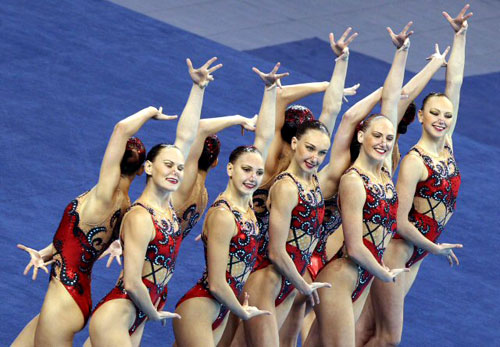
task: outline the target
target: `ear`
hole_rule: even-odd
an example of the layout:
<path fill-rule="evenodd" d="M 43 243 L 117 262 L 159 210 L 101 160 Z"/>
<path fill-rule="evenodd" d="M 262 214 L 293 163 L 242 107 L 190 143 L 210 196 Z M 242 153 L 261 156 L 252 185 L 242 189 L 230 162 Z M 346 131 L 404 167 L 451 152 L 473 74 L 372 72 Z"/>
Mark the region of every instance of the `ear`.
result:
<path fill-rule="evenodd" d="M 151 176 L 152 174 L 152 169 L 153 163 L 151 161 L 147 160 L 144 165 L 144 171 L 147 175 Z"/>
<path fill-rule="evenodd" d="M 423 111 L 421 110 L 419 110 L 417 115 L 418 117 L 419 124 L 420 122 L 422 125 L 423 121 Z"/>
<path fill-rule="evenodd" d="M 212 163 L 210 167 L 213 168 L 214 168 L 218 165 L 218 161 L 219 161 L 217 157 L 216 160 Z"/>
<path fill-rule="evenodd" d="M 360 144 L 364 143 L 363 142 L 364 136 L 364 132 L 360 130 L 357 133 L 357 139 Z"/>
<path fill-rule="evenodd" d="M 142 166 L 137 170 L 136 175 L 137 176 L 141 176 L 144 172 L 145 170 L 144 165 Z"/>
<path fill-rule="evenodd" d="M 294 136 L 293 138 L 292 136 L 291 143 L 291 148 L 294 152 L 296 150 L 297 146 L 298 139 Z"/>
<path fill-rule="evenodd" d="M 228 163 L 227 166 L 227 175 L 230 177 L 228 178 L 232 178 L 233 172 L 234 167 L 232 163 Z"/>

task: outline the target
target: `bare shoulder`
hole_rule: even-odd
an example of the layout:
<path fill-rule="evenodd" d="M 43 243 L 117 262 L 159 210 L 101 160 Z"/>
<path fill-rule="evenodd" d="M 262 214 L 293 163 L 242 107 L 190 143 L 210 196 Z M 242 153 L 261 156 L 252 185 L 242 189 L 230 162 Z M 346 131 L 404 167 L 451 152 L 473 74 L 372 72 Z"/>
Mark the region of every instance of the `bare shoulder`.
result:
<path fill-rule="evenodd" d="M 286 176 L 285 177 L 275 182 L 272 186 L 270 190 L 270 200 L 271 204 L 275 206 L 278 205 L 282 206 L 286 205 L 295 206 L 298 202 L 298 190 L 297 186 L 293 180 L 290 177 Z"/>
<path fill-rule="evenodd" d="M 425 166 L 422 159 L 419 154 L 414 151 L 411 151 L 405 156 L 401 162 L 400 167 L 400 176 L 405 176 L 420 177 L 425 175 Z"/>
<path fill-rule="evenodd" d="M 220 236 L 225 235 L 232 238 L 236 233 L 236 224 L 233 213 L 226 207 L 220 206 L 212 207 L 207 213 L 206 219 L 205 226 L 203 233 L 207 235 L 210 235 L 214 233 Z"/>

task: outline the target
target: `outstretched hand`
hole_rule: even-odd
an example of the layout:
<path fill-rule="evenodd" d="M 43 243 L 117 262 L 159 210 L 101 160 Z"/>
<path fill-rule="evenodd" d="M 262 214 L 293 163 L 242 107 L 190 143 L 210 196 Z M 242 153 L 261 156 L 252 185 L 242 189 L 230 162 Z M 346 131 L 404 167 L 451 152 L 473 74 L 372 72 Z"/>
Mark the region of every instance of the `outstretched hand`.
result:
<path fill-rule="evenodd" d="M 329 36 L 330 45 L 334 53 L 339 57 L 344 54 L 349 55 L 348 45 L 358 36 L 358 33 L 356 32 L 349 37 L 348 37 L 352 29 L 351 27 L 348 27 L 340 38 L 339 40 L 335 41 L 333 33 L 330 33 Z"/>
<path fill-rule="evenodd" d="M 450 265 L 451 268 L 455 262 L 457 266 L 459 265 L 459 261 L 455 254 L 454 255 L 453 249 L 458 248 L 463 248 L 463 244 L 458 244 L 440 243 L 442 244 L 438 244 L 439 251 L 435 254 L 440 255 L 441 255 L 446 257 Z"/>
<path fill-rule="evenodd" d="M 409 268 L 405 268 L 389 269 L 385 268 L 388 270 L 389 275 L 385 282 L 396 282 L 396 277 L 401 274 L 407 272 L 409 272 Z"/>
<path fill-rule="evenodd" d="M 275 85 L 276 84 L 280 89 L 281 87 L 281 83 L 280 79 L 289 75 L 289 73 L 287 72 L 278 74 L 277 72 L 280 66 L 280 65 L 279 61 L 274 67 L 270 73 L 265 74 L 255 67 L 252 68 L 253 71 L 258 74 L 260 78 L 264 81 L 266 87 L 271 87 Z"/>
<path fill-rule="evenodd" d="M 450 49 L 450 46 L 447 46 L 447 47 L 443 53 L 440 53 L 439 48 L 439 46 L 436 42 L 435 47 L 435 51 L 432 55 L 425 59 L 430 60 L 438 59 L 442 61 L 441 65 L 442 67 L 446 67 L 447 63 L 446 61 L 446 57 Z"/>
<path fill-rule="evenodd" d="M 249 294 L 246 291 L 245 294 L 244 301 L 242 306 L 246 313 L 246 318 L 245 316 L 244 320 L 247 320 L 260 315 L 271 315 L 271 312 L 263 310 L 259 310 L 257 307 L 251 306 L 248 305 Z"/>
<path fill-rule="evenodd" d="M 171 120 L 176 119 L 179 117 L 176 115 L 166 115 L 162 113 L 163 109 L 161 106 L 157 109 L 156 108 L 151 106 L 150 109 L 154 112 L 153 119 L 158 120 Z"/>
<path fill-rule="evenodd" d="M 311 282 L 313 283 L 309 284 L 309 288 L 311 291 L 309 295 L 308 299 L 311 305 L 312 306 L 316 305 L 320 303 L 319 295 L 317 291 L 318 289 L 323 288 L 331 288 L 331 284 L 330 283 L 322 282 Z"/>
<path fill-rule="evenodd" d="M 240 124 L 241 128 L 241 134 L 244 135 L 245 130 L 253 132 L 256 130 L 256 125 L 258 117 L 258 114 L 257 114 L 253 116 L 255 117 L 250 118 L 244 117 L 242 115 L 242 119 Z"/>
<path fill-rule="evenodd" d="M 343 100 L 346 102 L 348 102 L 348 100 L 346 97 L 346 96 L 350 96 L 355 95 L 357 94 L 357 90 L 360 86 L 360 83 L 357 83 L 357 84 L 353 86 L 348 88 L 344 88 L 343 96 Z"/>
<path fill-rule="evenodd" d="M 107 260 L 106 267 L 109 268 L 114 258 L 121 267 L 122 263 L 121 262 L 122 248 L 120 240 L 114 240 L 109 246 L 100 256 L 98 259 L 99 260 L 103 258 L 108 255 L 109 255 L 108 262 Z"/>
<path fill-rule="evenodd" d="M 147 318 L 153 321 L 161 321 L 162 326 L 166 326 L 167 320 L 168 319 L 181 319 L 181 317 L 179 314 L 166 311 L 160 311 L 157 311 L 157 315 L 154 316 L 156 317 L 149 317 Z M 158 307 L 161 301 L 161 297 L 159 297 L 154 304 L 155 309 L 158 309 Z"/>
<path fill-rule="evenodd" d="M 466 14 L 466 13 L 470 6 L 469 4 L 468 4 L 464 6 L 464 7 L 455 18 L 453 18 L 445 11 L 442 12 L 443 15 L 450 24 L 455 32 L 456 33 L 463 33 L 467 30 L 468 26 L 467 19 L 468 19 L 473 16 L 472 12 Z"/>
<path fill-rule="evenodd" d="M 387 26 L 387 31 L 388 31 L 391 37 L 391 39 L 393 43 L 396 47 L 398 49 L 402 47 L 403 47 L 403 45 L 407 46 L 404 48 L 409 48 L 409 37 L 415 32 L 411 31 L 408 31 L 411 26 L 413 23 L 411 20 L 403 29 L 400 33 L 396 35 L 389 26 L 388 28 Z"/>
<path fill-rule="evenodd" d="M 204 65 L 197 69 L 194 69 L 191 60 L 187 57 L 186 61 L 192 81 L 202 89 L 206 87 L 209 83 L 214 80 L 212 73 L 221 68 L 224 65 L 220 64 L 213 67 L 209 66 L 214 63 L 217 59 L 217 57 L 213 57 L 207 61 Z"/>
<path fill-rule="evenodd" d="M 54 262 L 54 260 L 50 260 L 45 262 L 40 254 L 37 250 L 30 248 L 21 244 L 17 244 L 18 248 L 27 252 L 30 256 L 30 261 L 23 271 L 23 275 L 27 275 L 33 266 L 33 271 L 32 280 L 36 280 L 38 272 L 40 268 L 48 274 L 49 272 L 47 266 Z"/>

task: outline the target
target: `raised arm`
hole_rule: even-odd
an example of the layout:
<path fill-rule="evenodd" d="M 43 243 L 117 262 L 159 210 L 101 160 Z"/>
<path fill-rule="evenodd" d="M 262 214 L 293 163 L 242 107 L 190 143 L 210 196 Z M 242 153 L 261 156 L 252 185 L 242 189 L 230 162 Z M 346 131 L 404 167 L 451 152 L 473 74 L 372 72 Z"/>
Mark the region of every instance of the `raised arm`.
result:
<path fill-rule="evenodd" d="M 409 214 L 412 207 L 416 188 L 418 182 L 424 180 L 427 175 L 427 171 L 421 159 L 415 155 L 409 154 L 402 161 L 398 178 L 397 187 L 399 202 L 397 214 L 397 220 L 398 232 L 406 240 L 412 243 L 416 246 L 425 250 L 433 254 L 447 257 L 450 265 L 453 265 L 453 260 L 459 265 L 458 259 L 453 252 L 453 248 L 462 248 L 462 244 L 436 244 L 423 236 L 409 220 Z"/>
<path fill-rule="evenodd" d="M 450 140 L 456 125 L 458 113 L 460 96 L 460 92 L 463 81 L 465 58 L 466 34 L 468 27 L 467 19 L 471 17 L 474 13 L 466 13 L 470 6 L 467 4 L 460 12 L 457 17 L 453 18 L 446 12 L 443 12 L 443 16 L 447 19 L 455 32 L 452 48 L 446 71 L 446 83 L 445 94 L 451 101 L 453 105 L 453 117 L 451 126 L 448 135 Z"/>
<path fill-rule="evenodd" d="M 413 31 L 408 31 L 410 27 L 413 23 L 410 21 L 398 35 L 395 35 L 391 28 L 387 27 L 389 33 L 393 42 L 397 49 L 389 72 L 383 85 L 381 113 L 389 119 L 392 123 L 395 131 L 397 130 L 398 120 L 398 103 L 401 97 L 401 92 L 408 51 L 410 45 L 409 36 L 413 34 Z M 385 161 L 385 165 L 392 173 L 392 150 L 388 154 Z"/>
<path fill-rule="evenodd" d="M 286 250 L 286 242 L 288 237 L 293 208 L 298 204 L 298 195 L 297 186 L 286 180 L 282 180 L 273 185 L 271 192 L 271 206 L 269 224 L 269 233 L 270 237 L 269 248 L 269 258 L 280 273 L 285 277 L 296 287 L 298 291 L 305 295 L 310 296 L 319 288 L 329 286 L 329 284 L 323 283 L 316 283 L 308 284 L 297 270 L 293 261 L 290 257 Z"/>
<path fill-rule="evenodd" d="M 158 311 L 151 299 L 147 288 L 142 281 L 142 273 L 147 246 L 154 236 L 154 227 L 149 213 L 143 209 L 138 208 L 126 214 L 122 223 L 121 230 L 121 234 L 123 238 L 124 250 L 124 262 L 123 279 L 124 287 L 127 293 L 140 310 L 146 314 L 150 320 L 154 321 L 163 320 L 169 318 L 181 318 L 178 314 L 162 311 Z"/>
<path fill-rule="evenodd" d="M 234 115 L 232 116 L 227 116 L 200 120 L 198 132 L 195 140 L 191 148 L 187 159 L 185 163 L 184 176 L 179 189 L 173 193 L 173 202 L 174 206 L 181 206 L 189 197 L 195 184 L 198 172 L 198 162 L 203 150 L 204 144 L 206 137 L 217 133 L 228 127 L 235 125 L 240 125 L 243 129 L 251 131 L 255 130 L 256 117 L 248 118 L 238 115 Z"/>
<path fill-rule="evenodd" d="M 441 67 L 446 66 L 446 57 L 450 49 L 449 45 L 442 54 L 440 53 L 438 44 L 436 42 L 435 47 L 435 52 L 427 59 L 430 60 L 423 69 L 418 72 L 409 82 L 405 84 L 402 90 L 402 95 L 406 96 L 400 99 L 398 105 L 398 125 L 403 117 L 407 108 L 419 95 L 434 75 Z"/>
<path fill-rule="evenodd" d="M 385 282 L 395 281 L 396 276 L 405 269 L 397 269 L 389 270 L 379 264 L 375 258 L 363 243 L 363 209 L 366 198 L 366 192 L 360 177 L 355 172 L 344 175 L 341 179 L 339 190 L 339 195 L 342 202 L 341 215 L 345 243 L 349 257 L 362 267 L 378 278 Z"/>
<path fill-rule="evenodd" d="M 275 130 L 276 104 L 276 89 L 280 84 L 280 79 L 289 75 L 286 73 L 277 73 L 280 63 L 277 63 L 271 72 L 267 74 L 262 73 L 261 71 L 254 67 L 253 71 L 258 74 L 265 84 L 264 94 L 258 116 L 256 127 L 254 146 L 258 148 L 262 155 L 264 162 L 266 161 L 267 156 Z"/>
<path fill-rule="evenodd" d="M 107 209 L 112 203 L 112 199 L 120 180 L 121 173 L 120 164 L 126 149 L 126 145 L 129 138 L 133 136 L 148 120 L 152 118 L 160 120 L 166 120 L 178 118 L 176 116 L 167 116 L 162 113 L 162 108 L 157 109 L 153 107 L 148 107 L 122 120 L 116 124 L 107 146 L 102 162 L 100 170 L 99 180 L 96 186 L 94 199 L 99 205 L 94 209 Z"/>
<path fill-rule="evenodd" d="M 223 66 L 219 64 L 213 67 L 209 67 L 218 59 L 214 57 L 209 60 L 201 67 L 197 69 L 194 69 L 190 59 L 186 60 L 191 78 L 193 83 L 188 100 L 184 108 L 177 126 L 175 144 L 183 154 L 185 158 L 187 157 L 191 146 L 195 139 L 197 133 L 203 100 L 205 87 L 214 79 L 211 74 Z"/>
<path fill-rule="evenodd" d="M 208 281 L 210 293 L 216 298 L 218 302 L 225 306 L 241 319 L 246 320 L 258 315 L 267 314 L 271 314 L 267 311 L 261 311 L 254 307 L 241 305 L 228 283 L 226 279 L 226 273 L 230 243 L 237 231 L 236 225 L 232 213 L 222 207 L 214 211 L 207 216 L 204 233 L 207 238 L 207 255 Z"/>
<path fill-rule="evenodd" d="M 381 99 L 382 91 L 382 87 L 373 92 L 369 95 L 355 104 L 345 112 L 335 136 L 331 150 L 329 163 L 320 171 L 318 176 L 322 192 L 325 198 L 331 198 L 338 190 L 338 185 L 341 177 L 344 172 L 349 166 L 351 162 L 350 145 L 355 132 L 356 126 L 365 118 L 369 115 L 372 110 Z"/>
<path fill-rule="evenodd" d="M 329 38 L 331 48 L 337 57 L 335 66 L 329 85 L 324 94 L 322 110 L 319 120 L 326 126 L 332 134 L 337 116 L 340 111 L 344 94 L 344 87 L 348 64 L 349 51 L 348 46 L 358 34 L 355 33 L 348 37 L 352 29 L 349 27 L 343 34 L 339 40 L 335 42 L 333 33 L 330 33 Z"/>

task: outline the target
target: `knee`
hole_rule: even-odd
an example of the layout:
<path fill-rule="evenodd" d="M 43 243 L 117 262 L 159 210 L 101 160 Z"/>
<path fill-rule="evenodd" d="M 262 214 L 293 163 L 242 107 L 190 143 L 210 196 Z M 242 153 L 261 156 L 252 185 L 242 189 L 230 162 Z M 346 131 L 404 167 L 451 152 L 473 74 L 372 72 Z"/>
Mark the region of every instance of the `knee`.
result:
<path fill-rule="evenodd" d="M 401 334 L 396 332 L 389 332 L 382 335 L 383 344 L 381 344 L 389 347 L 395 346 L 399 346 L 401 342 Z"/>

